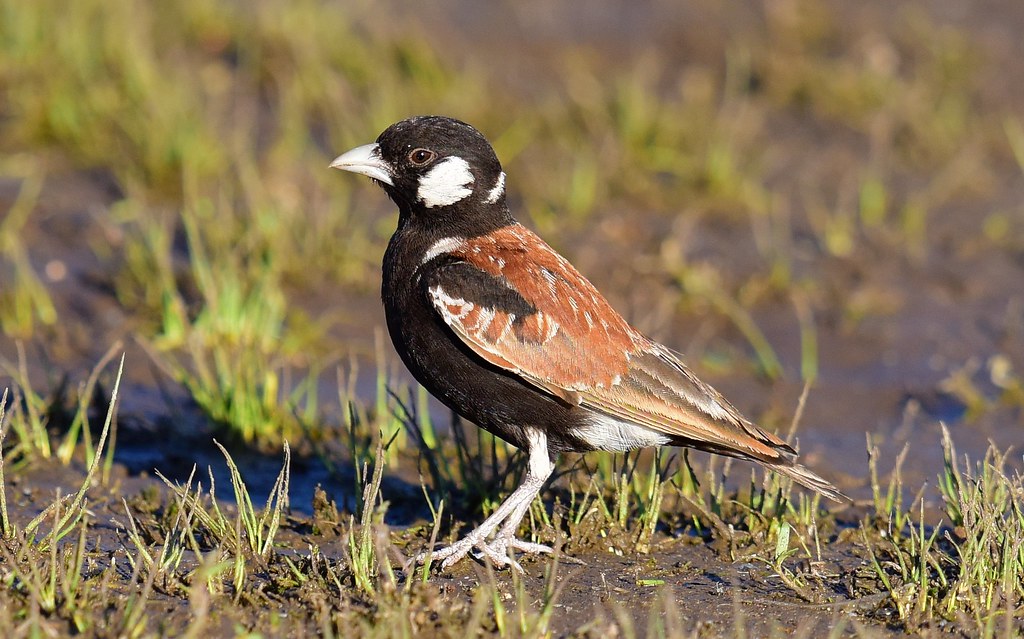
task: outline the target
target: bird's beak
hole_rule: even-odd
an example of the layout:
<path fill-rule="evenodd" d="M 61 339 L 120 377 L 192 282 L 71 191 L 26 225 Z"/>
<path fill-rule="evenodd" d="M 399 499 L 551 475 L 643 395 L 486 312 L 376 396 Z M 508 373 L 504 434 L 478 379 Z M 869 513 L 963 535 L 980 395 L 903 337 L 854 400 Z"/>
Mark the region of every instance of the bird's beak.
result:
<path fill-rule="evenodd" d="M 394 186 L 388 164 L 381 157 L 379 145 L 372 143 L 351 149 L 334 159 L 329 166 L 333 168 L 364 175 L 390 186 Z"/>

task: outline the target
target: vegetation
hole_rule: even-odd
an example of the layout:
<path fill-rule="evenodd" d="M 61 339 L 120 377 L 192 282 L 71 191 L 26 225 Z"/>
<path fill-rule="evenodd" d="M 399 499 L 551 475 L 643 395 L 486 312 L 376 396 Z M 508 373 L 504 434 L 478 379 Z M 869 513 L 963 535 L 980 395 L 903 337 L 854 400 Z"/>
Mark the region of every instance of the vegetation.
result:
<path fill-rule="evenodd" d="M 950 623 L 973 635 L 996 636 L 1014 632 L 1024 600 L 1024 477 L 1008 472 L 1006 455 L 994 449 L 979 463 L 959 459 L 948 434 L 943 443 L 946 463 L 938 479 L 944 513 L 939 526 L 929 522 L 921 497 L 906 505 L 898 462 L 887 483 L 879 481 L 874 460 L 871 466 L 873 504 L 861 520 L 849 521 L 823 510 L 818 497 L 790 493 L 791 483 L 774 475 L 753 478 L 749 490 L 727 490 L 728 468 L 696 470 L 686 458 L 656 456 L 645 465 L 633 456 L 560 478 L 533 507 L 522 533 L 562 549 L 554 556 L 532 564 L 536 578 L 478 572 L 479 583 L 465 597 L 447 598 L 426 567 L 414 567 L 408 559 L 428 540 L 455 534 L 442 500 L 436 505 L 434 521 L 395 531 L 383 522 L 388 505 L 380 485 L 389 464 L 385 449 L 395 443 L 370 434 L 382 421 L 354 425 L 353 438 L 373 443 L 372 464 L 365 465 L 357 504 L 347 516 L 318 489 L 313 516 L 289 515 L 290 450 L 285 444 L 283 466 L 262 508 L 258 507 L 231 455 L 221 447 L 233 489 L 233 506 L 219 502 L 213 470 L 206 490 L 195 469 L 184 485 L 162 478 L 166 489 L 123 496 L 97 472 L 116 411 L 119 367 L 101 433 L 88 455 L 93 460 L 75 493 L 57 497 L 27 524 L 9 513 L 11 490 L 5 466 L 0 466 L 3 569 L 0 578 L 3 607 L 0 624 L 9 637 L 68 632 L 100 636 L 193 636 L 226 623 L 267 633 L 345 635 L 357 627 L 359 636 L 411 636 L 426 632 L 442 635 L 546 636 L 577 556 L 641 557 L 633 586 L 660 591 L 646 629 L 651 636 L 677 636 L 685 632 L 671 584 L 678 583 L 680 570 L 653 558 L 686 555 L 686 547 L 705 543 L 723 561 L 761 563 L 765 582 L 778 579 L 790 596 L 815 608 L 856 611 L 863 619 L 860 633 L 872 637 L 871 621 L 913 632 Z M 624 609 L 611 606 L 608 617 L 577 628 L 581 633 L 600 633 L 613 626 L 632 633 L 635 621 Z M 442 464 L 444 458 L 467 454 L 465 434 L 450 447 L 420 453 L 422 466 Z M 111 513 L 117 531 L 113 545 L 98 538 L 95 511 Z M 28 415 L 2 413 L 4 434 L 25 432 Z M 155 621 L 144 610 L 168 605 L 180 614 Z M 485 501 L 495 495 L 487 489 L 479 495 L 467 480 L 463 499 Z M 842 567 L 843 552 L 864 558 L 858 565 Z M 838 565 L 849 586 L 840 586 L 831 572 Z M 300 613 L 283 605 L 284 601 L 299 601 Z M 429 500 L 438 497 L 433 487 L 423 486 Z M 738 633 L 748 632 L 739 609 Z M 341 550 L 329 553 L 320 542 Z"/>

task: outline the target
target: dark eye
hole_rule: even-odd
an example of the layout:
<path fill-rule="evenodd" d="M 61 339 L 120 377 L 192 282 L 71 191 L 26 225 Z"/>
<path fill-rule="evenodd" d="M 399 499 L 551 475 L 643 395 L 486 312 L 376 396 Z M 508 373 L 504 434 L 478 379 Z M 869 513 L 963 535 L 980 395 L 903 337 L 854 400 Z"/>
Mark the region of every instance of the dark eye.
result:
<path fill-rule="evenodd" d="M 424 148 L 417 148 L 410 152 L 408 158 L 411 163 L 416 166 L 421 166 L 425 165 L 434 159 L 436 155 L 434 152 Z"/>

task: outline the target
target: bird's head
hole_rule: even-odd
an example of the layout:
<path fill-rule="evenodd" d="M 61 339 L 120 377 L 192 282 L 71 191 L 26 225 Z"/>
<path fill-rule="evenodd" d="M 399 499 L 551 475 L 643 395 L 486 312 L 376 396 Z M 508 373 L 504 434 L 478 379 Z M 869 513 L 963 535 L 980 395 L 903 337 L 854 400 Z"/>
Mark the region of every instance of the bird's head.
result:
<path fill-rule="evenodd" d="M 331 163 L 331 167 L 368 176 L 381 185 L 399 208 L 403 218 L 429 220 L 462 226 L 458 222 L 508 221 L 508 211 L 505 202 L 505 175 L 491 145 L 481 133 L 471 126 L 455 119 L 438 116 L 418 116 L 390 125 L 373 143 L 357 147 L 339 156 Z"/>

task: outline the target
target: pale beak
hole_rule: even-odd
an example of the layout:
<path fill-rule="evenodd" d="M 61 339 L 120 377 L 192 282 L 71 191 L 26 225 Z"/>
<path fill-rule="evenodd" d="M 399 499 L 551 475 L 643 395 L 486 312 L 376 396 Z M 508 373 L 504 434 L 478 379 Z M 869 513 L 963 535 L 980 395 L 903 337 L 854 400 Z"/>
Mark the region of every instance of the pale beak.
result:
<path fill-rule="evenodd" d="M 390 186 L 394 186 L 388 164 L 381 158 L 379 144 L 372 143 L 351 149 L 334 159 L 329 166 L 333 168 L 364 175 Z"/>

